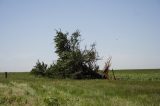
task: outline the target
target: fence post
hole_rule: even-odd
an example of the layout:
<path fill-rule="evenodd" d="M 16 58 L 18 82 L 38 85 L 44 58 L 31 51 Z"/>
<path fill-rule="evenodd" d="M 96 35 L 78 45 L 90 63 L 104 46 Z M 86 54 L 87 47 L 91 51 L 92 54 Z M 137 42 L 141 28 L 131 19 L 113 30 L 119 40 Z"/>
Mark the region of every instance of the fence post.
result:
<path fill-rule="evenodd" d="M 7 78 L 7 72 L 5 72 L 5 78 Z"/>

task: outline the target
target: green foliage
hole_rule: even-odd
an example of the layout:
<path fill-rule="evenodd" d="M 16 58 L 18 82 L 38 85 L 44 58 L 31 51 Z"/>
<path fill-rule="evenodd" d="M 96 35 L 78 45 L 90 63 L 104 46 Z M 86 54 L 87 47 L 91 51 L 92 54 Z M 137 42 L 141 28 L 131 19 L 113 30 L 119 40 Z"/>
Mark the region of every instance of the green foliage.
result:
<path fill-rule="evenodd" d="M 47 68 L 47 65 L 42 62 L 41 64 L 38 60 L 36 66 L 32 69 L 32 73 L 38 75 L 46 76 L 54 78 L 76 78 L 81 79 L 88 78 L 86 79 L 97 78 L 104 78 L 99 74 L 97 72 L 99 68 L 99 67 L 96 63 L 99 58 L 98 54 L 96 50 L 94 42 L 91 46 L 90 49 L 87 49 L 87 46 L 83 51 L 80 47 L 81 38 L 80 40 L 80 38 L 81 36 L 79 31 L 75 31 L 70 37 L 69 34 L 70 33 L 64 33 L 60 31 L 56 31 L 56 35 L 54 39 L 56 51 L 55 52 L 59 57 L 56 63 L 51 64 L 49 68 Z"/>
<path fill-rule="evenodd" d="M 68 38 L 67 40 L 68 33 L 65 34 L 60 31 L 56 31 L 56 35 L 54 39 L 56 49 L 55 53 L 57 53 L 59 57 L 63 59 L 64 57 L 65 59 L 65 57 L 64 51 L 70 51 L 70 48 Z"/>
<path fill-rule="evenodd" d="M 31 73 L 35 74 L 36 75 L 45 76 L 47 71 L 47 63 L 46 65 L 43 61 L 42 64 L 40 61 L 39 63 L 39 59 L 38 61 L 34 67 L 31 71 Z"/>
<path fill-rule="evenodd" d="M 55 64 L 56 66 L 54 68 L 59 75 L 57 76 L 61 76 L 63 78 L 69 77 L 76 78 L 101 78 L 96 71 L 97 71 L 99 67 L 96 64 L 97 59 L 98 61 L 98 54 L 96 51 L 95 44 L 92 44 L 90 49 L 88 49 L 82 50 L 80 47 L 80 41 L 81 43 L 80 36 L 81 36 L 79 31 L 74 32 L 69 39 L 68 35 L 70 34 L 66 33 L 62 33 L 61 31 L 57 31 L 54 41 L 55 41 L 56 53 L 57 53 L 59 57 L 56 64 Z"/>

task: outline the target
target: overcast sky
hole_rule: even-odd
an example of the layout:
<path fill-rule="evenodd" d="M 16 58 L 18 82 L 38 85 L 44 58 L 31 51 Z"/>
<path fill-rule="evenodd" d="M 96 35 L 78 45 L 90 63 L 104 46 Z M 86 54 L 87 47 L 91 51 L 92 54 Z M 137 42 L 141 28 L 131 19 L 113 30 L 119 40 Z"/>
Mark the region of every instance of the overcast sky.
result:
<path fill-rule="evenodd" d="M 50 64 L 58 58 L 54 52 L 55 51 L 53 39 L 55 35 L 55 29 L 61 28 L 62 31 L 71 33 L 78 29 L 80 30 L 83 40 L 81 45 L 89 45 L 95 41 L 97 45 L 97 50 L 99 54 L 103 59 L 97 63 L 103 68 L 104 62 L 108 56 L 112 56 L 112 68 L 116 69 L 155 68 L 160 68 L 160 0 L 0 0 L 0 71 L 30 71 L 35 64 L 37 60 L 43 61 L 48 64 Z"/>

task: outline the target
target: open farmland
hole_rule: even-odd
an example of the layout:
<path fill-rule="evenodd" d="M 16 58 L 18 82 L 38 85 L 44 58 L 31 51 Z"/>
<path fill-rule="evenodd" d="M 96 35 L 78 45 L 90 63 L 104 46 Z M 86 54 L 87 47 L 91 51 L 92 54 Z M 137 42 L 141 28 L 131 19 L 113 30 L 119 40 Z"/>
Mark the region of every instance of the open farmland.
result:
<path fill-rule="evenodd" d="M 59 79 L 61 80 L 56 79 L 52 79 L 37 77 L 34 76 L 29 73 L 9 73 L 7 79 L 4 78 L 4 73 L 0 73 L 0 106 L 57 106 L 160 106 L 160 70 L 116 70 L 115 73 L 117 80 L 83 80 Z M 110 72 L 110 77 L 112 74 Z"/>

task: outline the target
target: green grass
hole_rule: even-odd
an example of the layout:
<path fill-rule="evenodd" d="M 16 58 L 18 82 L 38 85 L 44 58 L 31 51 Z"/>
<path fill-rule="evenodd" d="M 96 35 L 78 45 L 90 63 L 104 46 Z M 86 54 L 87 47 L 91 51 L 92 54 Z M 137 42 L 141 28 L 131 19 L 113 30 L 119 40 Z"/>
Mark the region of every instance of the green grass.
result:
<path fill-rule="evenodd" d="M 36 77 L 27 73 L 8 73 L 8 79 L 5 79 L 3 73 L 0 74 L 0 106 L 160 106 L 160 70 L 115 70 L 115 74 L 118 80 L 81 80 L 74 80 L 68 79 L 64 80 L 52 79 Z"/>
<path fill-rule="evenodd" d="M 139 81 L 148 81 L 146 80 L 151 81 L 160 81 L 160 69 L 141 69 L 137 70 L 118 70 L 114 71 L 116 76 L 119 80 L 133 80 L 136 81 L 134 80 Z M 112 73 L 110 73 L 111 75 L 112 77 Z"/>

